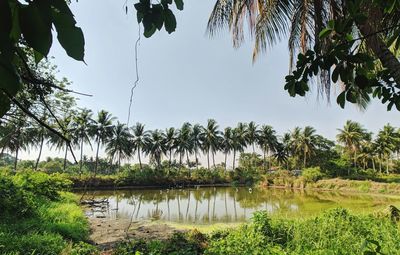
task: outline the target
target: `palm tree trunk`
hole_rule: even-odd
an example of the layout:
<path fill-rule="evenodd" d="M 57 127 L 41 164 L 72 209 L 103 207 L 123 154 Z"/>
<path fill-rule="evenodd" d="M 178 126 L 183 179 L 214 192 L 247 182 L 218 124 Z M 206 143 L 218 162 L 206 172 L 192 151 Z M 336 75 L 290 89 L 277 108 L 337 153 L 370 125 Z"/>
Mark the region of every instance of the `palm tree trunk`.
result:
<path fill-rule="evenodd" d="M 121 152 L 119 152 L 118 159 L 118 172 L 120 172 L 121 164 Z"/>
<path fill-rule="evenodd" d="M 386 174 L 389 175 L 389 156 L 387 156 L 387 163 L 386 170 Z"/>
<path fill-rule="evenodd" d="M 138 149 L 138 157 L 140 169 L 142 170 L 141 156 L 139 155 L 141 154 L 140 147 Z"/>
<path fill-rule="evenodd" d="M 306 151 L 304 151 L 304 168 L 306 168 Z"/>
<path fill-rule="evenodd" d="M 66 142 L 66 146 L 64 160 L 63 170 L 65 173 L 67 161 L 68 145 Z"/>
<path fill-rule="evenodd" d="M 14 165 L 14 172 L 18 171 L 17 170 L 18 157 L 19 151 L 19 146 L 17 145 L 15 158 Z"/>
<path fill-rule="evenodd" d="M 264 160 L 263 164 L 264 172 L 266 169 L 266 149 L 264 148 L 263 152 L 263 156 Z"/>
<path fill-rule="evenodd" d="M 83 162 L 83 142 L 84 140 L 82 136 L 81 140 L 81 144 L 80 149 L 81 149 L 80 160 L 80 167 L 79 169 L 80 173 L 79 173 L 81 177 L 82 172 Z"/>
<path fill-rule="evenodd" d="M 170 149 L 169 152 L 169 164 L 171 167 L 172 161 L 172 149 Z"/>
<path fill-rule="evenodd" d="M 196 148 L 195 153 L 196 167 L 198 170 L 199 166 L 197 153 L 197 149 Z"/>
<path fill-rule="evenodd" d="M 207 152 L 207 158 L 208 166 L 208 170 L 210 170 L 210 166 L 209 153 L 209 149 Z"/>
<path fill-rule="evenodd" d="M 375 166 L 375 161 L 376 160 L 372 159 L 372 164 L 374 172 L 376 171 Z"/>
<path fill-rule="evenodd" d="M 39 162 L 40 162 L 41 154 L 42 154 L 42 150 L 44 142 L 44 136 L 42 131 L 41 136 L 41 141 L 40 146 L 39 153 L 35 166 L 35 170 L 37 170 Z"/>
<path fill-rule="evenodd" d="M 96 177 L 98 166 L 98 157 L 100 145 L 100 141 L 99 137 L 97 137 L 98 143 L 97 142 L 96 157 L 95 168 L 94 173 L 94 177 Z"/>
<path fill-rule="evenodd" d="M 225 172 L 227 169 L 227 153 L 225 153 L 225 157 L 224 162 L 225 162 L 224 167 L 225 165 Z"/>
<path fill-rule="evenodd" d="M 215 155 L 214 151 L 212 151 L 212 155 L 213 165 L 214 169 L 216 167 L 215 162 Z"/>
<path fill-rule="evenodd" d="M 387 46 L 379 36 L 380 35 L 375 33 L 377 32 L 370 23 L 376 20 L 368 18 L 363 24 L 357 24 L 358 27 L 361 33 L 366 39 L 366 44 L 374 53 L 379 59 L 383 66 L 389 70 L 391 75 L 397 84 L 400 84 L 400 63 L 396 56 L 391 52 Z M 376 9 L 370 11 L 370 13 L 378 10 Z"/>
<path fill-rule="evenodd" d="M 188 168 L 190 163 L 188 152 L 186 149 L 187 164 Z"/>
<path fill-rule="evenodd" d="M 235 170 L 235 163 L 236 153 L 236 149 L 234 149 L 233 152 L 233 170 Z"/>

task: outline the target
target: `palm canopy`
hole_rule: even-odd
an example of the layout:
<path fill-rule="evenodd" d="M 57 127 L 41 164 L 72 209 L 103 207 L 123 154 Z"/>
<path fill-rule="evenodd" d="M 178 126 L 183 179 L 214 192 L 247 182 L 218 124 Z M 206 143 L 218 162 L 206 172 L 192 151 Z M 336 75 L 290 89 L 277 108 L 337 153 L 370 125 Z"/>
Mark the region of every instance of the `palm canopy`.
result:
<path fill-rule="evenodd" d="M 132 156 L 132 145 L 130 141 L 131 137 L 131 135 L 129 131 L 129 129 L 126 125 L 119 122 L 118 121 L 112 131 L 112 135 L 107 142 L 106 149 L 106 153 L 110 156 L 112 160 L 116 157 L 119 168 L 121 164 L 121 160 L 124 159 L 128 158 Z"/>
<path fill-rule="evenodd" d="M 358 75 L 354 75 L 355 70 L 362 66 L 361 70 L 369 70 L 372 76 L 386 80 L 385 75 L 377 74 L 376 70 L 386 69 L 397 84 L 400 84 L 400 62 L 397 56 L 400 47 L 398 26 L 400 25 L 400 9 L 398 5 L 392 4 L 390 9 L 385 1 L 362 0 L 358 1 L 332 0 L 328 1 L 318 0 L 248 0 L 244 1 L 236 0 L 217 0 L 209 18 L 207 29 L 208 33 L 213 36 L 223 29 L 229 29 L 232 35 L 234 47 L 239 47 L 244 40 L 245 36 L 244 26 L 247 20 L 249 36 L 254 39 L 253 62 L 259 54 L 274 45 L 279 41 L 286 39 L 290 53 L 290 68 L 296 68 L 297 73 L 305 73 L 304 68 L 296 65 L 295 57 L 300 53 L 304 54 L 309 51 L 314 54 L 328 55 L 332 54 L 336 57 L 343 58 L 334 52 L 343 51 L 343 46 L 349 47 L 346 55 L 352 57 L 359 53 L 365 54 L 369 58 L 380 60 L 374 62 L 370 61 L 371 65 L 367 65 L 362 62 L 355 65 L 357 68 L 349 67 L 353 72 L 349 71 L 349 76 L 354 78 L 349 80 L 341 79 L 346 85 L 351 86 Z M 317 77 L 320 92 L 324 92 L 329 100 L 331 84 L 338 81 L 331 76 L 331 69 L 335 68 L 335 63 L 320 65 L 316 61 L 312 63 L 317 67 L 310 77 Z M 353 87 L 346 100 L 359 106 L 365 108 L 372 92 L 367 88 L 357 88 Z M 308 89 L 308 78 L 304 80 L 303 89 L 296 88 L 295 92 L 288 92 L 293 96 L 297 94 L 304 96 Z M 321 36 L 324 31 L 336 31 L 337 43 L 331 37 Z M 287 76 L 287 86 L 293 89 L 294 79 L 292 74 Z M 340 97 L 340 105 L 344 108 L 344 101 Z M 298 64 L 306 61 L 302 61 L 299 54 Z M 364 78 L 370 83 L 375 79 Z M 400 104 L 396 103 L 396 107 L 400 108 Z M 301 55 L 304 60 L 306 55 Z M 342 24 L 335 26 L 331 24 Z"/>
<path fill-rule="evenodd" d="M 146 140 L 146 147 L 144 148 L 144 152 L 148 155 L 149 155 L 151 159 L 154 159 L 157 164 L 158 167 L 162 166 L 161 165 L 162 154 L 166 154 L 167 150 L 166 148 L 164 136 L 165 136 L 163 132 L 157 129 L 153 131 L 152 131 Z"/>

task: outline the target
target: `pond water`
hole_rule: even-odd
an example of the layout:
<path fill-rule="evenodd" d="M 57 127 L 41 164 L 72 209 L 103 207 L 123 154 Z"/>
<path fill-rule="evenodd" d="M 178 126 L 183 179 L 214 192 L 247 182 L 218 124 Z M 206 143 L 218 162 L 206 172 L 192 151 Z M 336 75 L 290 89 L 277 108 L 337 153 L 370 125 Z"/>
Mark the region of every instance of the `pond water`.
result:
<path fill-rule="evenodd" d="M 260 210 L 266 210 L 273 216 L 296 217 L 306 217 L 315 215 L 327 209 L 341 206 L 357 213 L 366 213 L 376 211 L 384 208 L 391 204 L 400 207 L 400 197 L 363 194 L 349 194 L 320 191 L 316 192 L 278 189 L 251 189 L 244 187 L 200 187 L 202 188 L 168 189 L 126 190 L 104 191 L 89 191 L 86 197 L 91 197 L 108 199 L 109 204 L 100 210 L 88 210 L 89 216 L 117 219 L 123 218 L 137 220 L 158 220 L 172 223 L 202 225 L 206 225 L 218 223 L 238 223 L 248 221 L 252 216 L 253 212 Z"/>

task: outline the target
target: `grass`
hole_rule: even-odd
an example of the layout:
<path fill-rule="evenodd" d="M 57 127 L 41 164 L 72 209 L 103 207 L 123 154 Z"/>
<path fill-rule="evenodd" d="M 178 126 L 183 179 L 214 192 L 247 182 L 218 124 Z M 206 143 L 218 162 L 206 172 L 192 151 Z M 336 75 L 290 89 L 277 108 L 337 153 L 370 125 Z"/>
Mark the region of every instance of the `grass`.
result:
<path fill-rule="evenodd" d="M 131 243 L 123 243 L 116 249 L 114 254 L 122 255 L 129 254 L 167 254 L 182 255 L 195 254 L 218 255 L 242 254 L 279 255 L 304 255 L 347 254 L 351 255 L 366 254 L 387 254 L 393 255 L 400 254 L 400 236 L 399 225 L 388 214 L 366 215 L 354 215 L 343 209 L 337 208 L 326 211 L 318 216 L 307 219 L 297 219 L 293 220 L 278 218 L 271 219 L 265 211 L 255 213 L 251 223 L 242 225 L 233 229 L 215 231 L 205 235 L 197 230 L 190 231 L 185 234 L 179 233 L 166 240 L 136 240 Z"/>
<path fill-rule="evenodd" d="M 29 217 L 16 219 L 9 216 L 5 218 L 0 219 L 0 247 L 1 254 L 44 254 L 48 255 L 57 254 L 61 254 L 69 245 L 73 245 L 73 243 L 87 240 L 89 232 L 89 228 L 88 223 L 80 207 L 76 202 L 76 196 L 71 193 L 63 193 L 58 201 L 49 201 L 43 200 L 35 213 Z"/>

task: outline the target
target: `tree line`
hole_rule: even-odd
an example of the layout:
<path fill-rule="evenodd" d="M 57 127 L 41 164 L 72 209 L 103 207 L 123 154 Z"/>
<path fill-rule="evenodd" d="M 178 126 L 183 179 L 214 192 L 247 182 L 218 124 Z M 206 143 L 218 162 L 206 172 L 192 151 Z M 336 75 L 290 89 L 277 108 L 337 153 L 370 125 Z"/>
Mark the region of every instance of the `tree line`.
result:
<path fill-rule="evenodd" d="M 34 168 L 37 169 L 42 155 L 44 145 L 64 153 L 64 171 L 67 164 L 67 157 L 70 152 L 75 157 L 74 151 L 79 150 L 79 173 L 82 173 L 82 168 L 86 158 L 84 153 L 88 146 L 96 152 L 94 163 L 94 175 L 98 170 L 100 149 L 104 149 L 110 164 L 116 164 L 119 170 L 122 160 L 138 159 L 139 168 L 143 167 L 143 156 L 147 156 L 156 168 L 161 168 L 163 159 L 170 166 L 175 165 L 184 166 L 191 168 L 200 166 L 199 157 L 203 154 L 207 159 L 207 169 L 213 169 L 218 165 L 228 169 L 235 169 L 237 160 L 242 153 L 247 152 L 255 157 L 261 152 L 261 163 L 257 165 L 264 170 L 268 170 L 275 166 L 286 169 L 298 169 L 314 166 L 319 166 L 334 158 L 338 155 L 351 161 L 350 167 L 364 169 L 371 168 L 382 173 L 384 168 L 389 173 L 400 150 L 400 129 L 394 127 L 389 124 L 385 125 L 375 136 L 360 124 L 350 120 L 346 122 L 343 128 L 338 129 L 337 143 L 317 134 L 316 129 L 310 126 L 302 128 L 296 127 L 290 131 L 280 135 L 270 125 L 259 125 L 252 121 L 248 123 L 239 122 L 235 127 L 228 127 L 221 129 L 215 120 L 209 119 L 204 126 L 197 123 L 193 124 L 186 121 L 180 128 L 171 127 L 164 130 L 158 129 L 148 131 L 143 123 L 137 123 L 130 127 L 120 122 L 107 111 L 102 110 L 95 114 L 89 109 L 76 109 L 70 106 L 75 105 L 74 99 L 62 95 L 52 99 L 52 103 L 60 102 L 59 107 L 62 117 L 58 118 L 56 124 L 61 126 L 63 138 L 30 120 L 22 114 L 18 118 L 0 124 L 0 155 L 5 156 L 5 152 L 13 153 L 14 157 L 14 170 L 17 170 L 18 157 L 20 152 L 37 148 L 38 154 Z M 222 164 L 217 164 L 215 159 L 216 153 L 221 153 L 225 156 Z M 232 160 L 232 165 L 227 167 L 228 155 Z M 252 159 L 250 166 L 257 166 L 256 160 Z"/>

